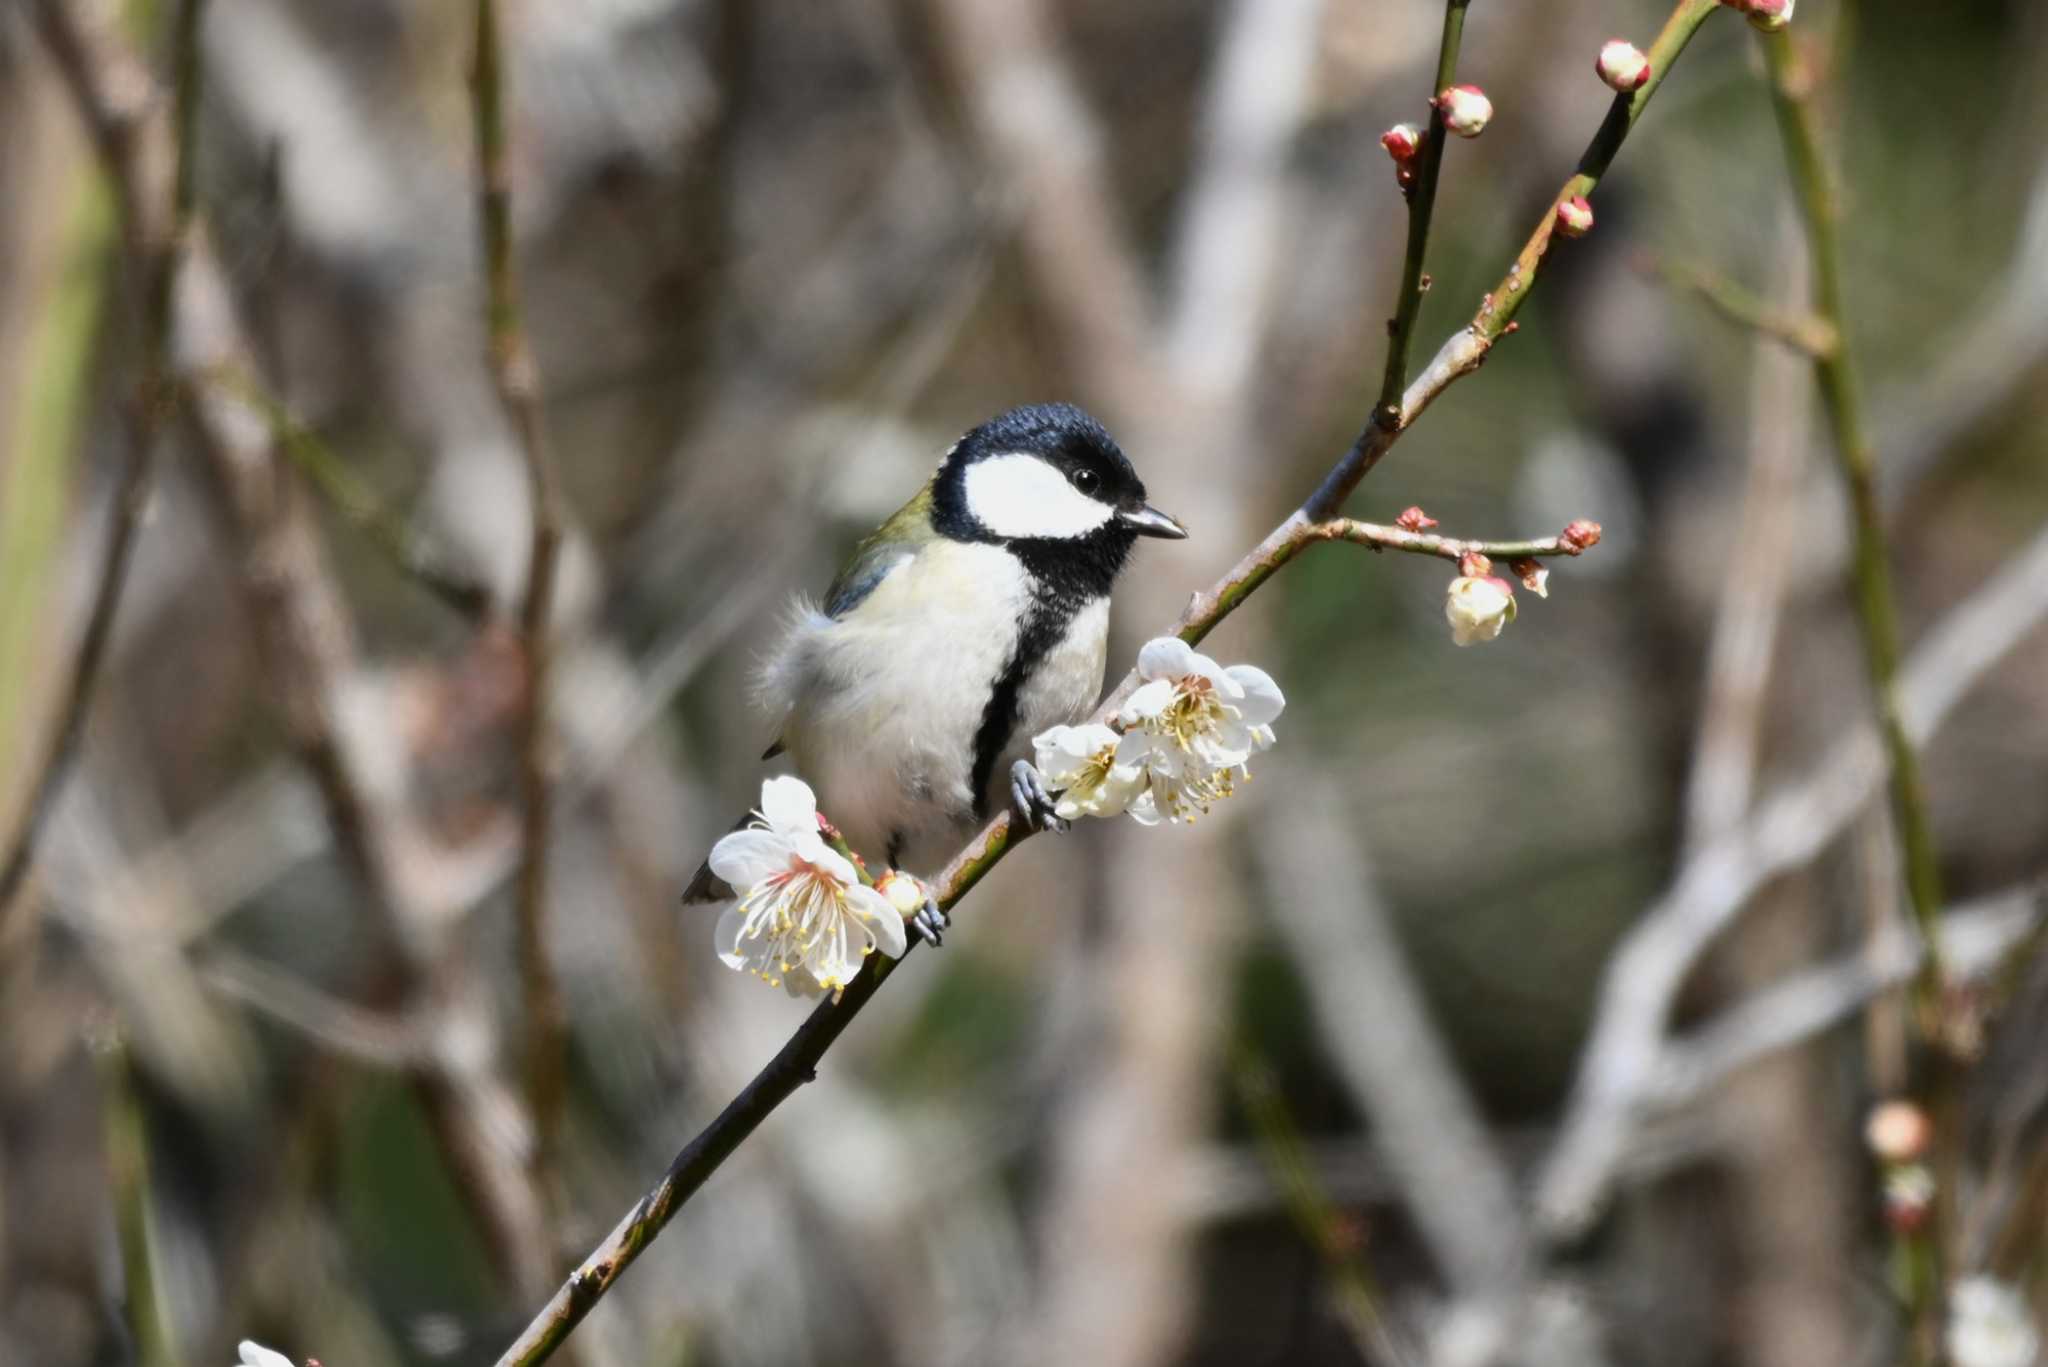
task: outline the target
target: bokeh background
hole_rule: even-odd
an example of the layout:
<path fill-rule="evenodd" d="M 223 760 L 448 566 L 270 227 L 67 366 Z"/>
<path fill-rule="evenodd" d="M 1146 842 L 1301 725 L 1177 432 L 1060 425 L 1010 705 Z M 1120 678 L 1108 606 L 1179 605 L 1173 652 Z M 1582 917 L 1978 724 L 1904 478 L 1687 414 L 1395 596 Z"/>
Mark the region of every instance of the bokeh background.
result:
<path fill-rule="evenodd" d="M 527 1083 L 536 981 L 516 931 L 528 480 L 486 359 L 469 104 L 468 5 L 207 0 L 194 148 L 197 247 L 170 315 L 172 404 L 98 696 L 24 888 L 0 926 L 0 1364 L 226 1363 L 242 1336 L 336 1367 L 484 1363 L 800 1021 L 805 1007 L 721 967 L 680 886 L 762 777 L 748 675 L 790 593 L 815 589 L 965 427 L 1014 402 L 1070 397 L 1104 417 L 1190 541 L 1142 548 L 1117 601 L 1120 662 L 1302 498 L 1370 411 L 1406 219 L 1379 132 L 1424 116 L 1442 9 L 1420 1 L 508 0 L 503 7 L 516 256 L 567 517 L 545 751 L 555 792 L 544 940 L 568 1030 L 561 1097 Z M 1540 536 L 1587 516 L 1607 529 L 1494 644 L 1455 650 L 1442 616 L 1446 563 L 1335 546 L 1287 568 L 1207 648 L 1269 669 L 1290 697 L 1278 744 L 1242 795 L 1190 829 L 1103 824 L 1024 847 L 963 905 L 943 952 L 921 952 L 571 1339 L 574 1362 L 604 1364 L 1884 1363 L 1905 1361 L 1881 1171 L 1862 1138 L 1870 1106 L 1929 1073 L 1894 984 L 1912 964 L 1844 576 L 1845 522 L 1807 359 L 1668 278 L 1701 272 L 1797 310 L 1808 277 L 1753 33 L 1717 14 L 1675 69 L 1596 198 L 1597 231 L 1558 254 L 1511 337 L 1372 472 L 1349 511 L 1381 522 L 1418 503 L 1458 536 Z M 1806 2 L 1794 23 L 1840 180 L 1852 346 L 1880 459 L 1915 705 L 1954 704 L 1924 754 L 1959 967 L 1935 1089 L 1944 1278 L 1981 1269 L 2039 1297 L 2048 1214 L 2048 963 L 2033 946 L 2048 858 L 2048 482 L 2042 475 L 2048 333 L 2048 12 L 2031 3 Z M 66 691 L 145 391 L 148 275 L 125 228 L 166 209 L 117 194 L 81 117 L 98 100 L 162 142 L 174 6 L 40 1 L 0 10 L 0 820 L 13 832 Z M 1473 312 L 1597 126 L 1610 97 L 1590 69 L 1603 38 L 1650 43 L 1664 11 L 1640 0 L 1479 1 L 1459 67 L 1498 107 L 1485 136 L 1447 149 L 1417 361 Z M 1590 1088 L 1590 1032 L 1667 977 L 1618 1100 Z M 397 565 L 395 545 L 480 594 L 452 602 Z"/>

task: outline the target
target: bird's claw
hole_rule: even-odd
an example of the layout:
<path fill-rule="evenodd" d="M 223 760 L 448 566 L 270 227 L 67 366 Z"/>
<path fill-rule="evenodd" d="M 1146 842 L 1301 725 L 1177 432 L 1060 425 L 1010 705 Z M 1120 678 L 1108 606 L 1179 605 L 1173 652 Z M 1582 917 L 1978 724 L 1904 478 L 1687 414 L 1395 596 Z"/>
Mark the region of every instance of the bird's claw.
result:
<path fill-rule="evenodd" d="M 1028 830 L 1064 833 L 1071 823 L 1057 814 L 1054 794 L 1047 786 L 1042 776 L 1030 762 L 1020 759 L 1013 766 L 1011 773 L 1011 793 L 1014 813 Z"/>
<path fill-rule="evenodd" d="M 910 927 L 922 939 L 926 940 L 935 948 L 942 947 L 942 932 L 950 926 L 950 918 L 938 905 L 935 897 L 927 896 L 923 907 L 909 921 Z"/>

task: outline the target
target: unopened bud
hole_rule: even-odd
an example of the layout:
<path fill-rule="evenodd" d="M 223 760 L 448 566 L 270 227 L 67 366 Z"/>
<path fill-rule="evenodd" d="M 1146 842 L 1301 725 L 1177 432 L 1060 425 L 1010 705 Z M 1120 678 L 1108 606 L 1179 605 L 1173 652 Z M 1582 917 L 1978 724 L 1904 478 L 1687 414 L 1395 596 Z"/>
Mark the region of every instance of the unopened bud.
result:
<path fill-rule="evenodd" d="M 1479 136 L 1493 115 L 1493 106 L 1487 96 L 1476 86 L 1467 84 L 1448 87 L 1438 94 L 1435 102 L 1442 116 L 1447 129 L 1461 137 L 1472 138 Z"/>
<path fill-rule="evenodd" d="M 1794 0 L 1747 0 L 1743 8 L 1751 25 L 1763 32 L 1777 32 L 1787 27 L 1793 16 Z"/>
<path fill-rule="evenodd" d="M 1380 138 L 1381 144 L 1396 163 L 1404 163 L 1413 159 L 1421 147 L 1423 134 L 1414 124 L 1400 123 L 1388 129 Z"/>
<path fill-rule="evenodd" d="M 907 919 L 917 914 L 924 907 L 927 893 L 915 877 L 898 871 L 890 870 L 875 887 L 896 911 Z"/>
<path fill-rule="evenodd" d="M 1876 1107 L 1866 1121 L 1865 1140 L 1876 1157 L 1889 1164 L 1912 1163 L 1924 1156 L 1931 1140 L 1932 1126 L 1927 1114 L 1916 1105 L 1905 1101 L 1891 1101 Z"/>
<path fill-rule="evenodd" d="M 1547 599 L 1547 579 L 1550 571 L 1535 558 L 1516 558 L 1510 562 L 1510 568 L 1524 586 L 1539 597 Z"/>
<path fill-rule="evenodd" d="M 1602 529 L 1599 523 L 1585 519 L 1577 519 L 1568 524 L 1559 537 L 1561 546 L 1568 554 L 1576 555 L 1599 542 L 1602 536 Z"/>
<path fill-rule="evenodd" d="M 1461 647 L 1498 637 L 1505 625 L 1515 619 L 1517 608 L 1512 588 L 1505 580 L 1490 576 L 1462 575 L 1452 581 L 1447 594 L 1446 617 L 1452 628 L 1455 644 Z"/>
<path fill-rule="evenodd" d="M 1651 77 L 1651 64 L 1643 52 L 1625 40 L 1613 39 L 1602 45 L 1596 61 L 1596 71 L 1604 83 L 1617 92 L 1627 93 L 1640 89 Z"/>
<path fill-rule="evenodd" d="M 1891 1168 L 1885 1175 L 1883 1193 L 1884 1213 L 1887 1224 L 1897 1233 L 1912 1234 L 1923 1228 L 1930 1218 L 1937 1192 L 1937 1184 L 1931 1171 L 1923 1164 L 1914 1163 Z"/>
<path fill-rule="evenodd" d="M 1422 531 L 1439 525 L 1437 520 L 1428 516 L 1419 506 L 1412 505 L 1400 513 L 1395 520 L 1395 525 L 1401 529 L 1413 532 Z"/>
<path fill-rule="evenodd" d="M 1484 577 L 1492 572 L 1492 563 L 1488 557 L 1476 551 L 1467 551 L 1458 558 L 1459 575 L 1469 577 Z"/>
<path fill-rule="evenodd" d="M 1589 201 L 1583 196 L 1576 195 L 1557 203 L 1555 214 L 1557 230 L 1565 236 L 1575 238 L 1583 236 L 1593 228 L 1594 218 Z"/>

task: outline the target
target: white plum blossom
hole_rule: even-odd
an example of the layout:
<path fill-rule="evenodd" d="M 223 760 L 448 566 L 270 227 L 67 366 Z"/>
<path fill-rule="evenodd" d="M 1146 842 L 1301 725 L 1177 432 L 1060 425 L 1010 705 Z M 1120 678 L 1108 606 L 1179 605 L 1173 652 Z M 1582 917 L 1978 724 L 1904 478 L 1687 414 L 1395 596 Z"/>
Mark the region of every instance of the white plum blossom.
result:
<path fill-rule="evenodd" d="M 1139 655 L 1138 670 L 1142 682 L 1117 717 L 1125 733 L 1114 758 L 1143 772 L 1147 790 L 1131 801 L 1127 811 L 1143 824 L 1190 820 L 1233 792 L 1239 778 L 1248 776 L 1247 759 L 1275 743 L 1271 724 L 1286 705 L 1281 691 L 1267 673 L 1249 664 L 1222 668 L 1175 637 L 1161 637 L 1148 642 Z"/>
<path fill-rule="evenodd" d="M 1453 630 L 1454 643 L 1460 647 L 1497 638 L 1506 624 L 1514 620 L 1517 610 L 1511 586 L 1503 579 L 1488 575 L 1461 575 L 1453 580 L 1449 588 L 1446 604 L 1446 617 Z"/>
<path fill-rule="evenodd" d="M 2039 1335 L 2025 1300 L 2011 1287 L 1991 1277 L 1980 1275 L 1963 1279 L 1951 1289 L 1945 1347 L 1955 1367 L 2032 1367 L 2039 1360 Z"/>
<path fill-rule="evenodd" d="M 899 958 L 907 948 L 904 918 L 883 895 L 864 885 L 851 862 L 825 843 L 821 835 L 815 794 L 802 780 L 784 776 L 764 781 L 760 811 L 750 826 L 719 839 L 708 858 L 712 871 L 735 889 L 738 900 L 721 915 L 714 936 L 720 957 L 729 967 L 750 972 L 796 996 L 838 992 L 855 976 L 867 955 L 877 949 Z"/>
<path fill-rule="evenodd" d="M 1146 789 L 1145 772 L 1137 763 L 1120 760 L 1119 753 L 1125 738 L 1107 724 L 1091 723 L 1078 726 L 1056 726 L 1033 738 L 1037 767 L 1048 786 L 1058 792 L 1054 812 L 1068 821 L 1082 816 L 1113 817 L 1124 812 Z"/>
<path fill-rule="evenodd" d="M 249 1340 L 243 1340 L 238 1344 L 239 1367 L 296 1367 L 292 1360 L 280 1353 Z"/>

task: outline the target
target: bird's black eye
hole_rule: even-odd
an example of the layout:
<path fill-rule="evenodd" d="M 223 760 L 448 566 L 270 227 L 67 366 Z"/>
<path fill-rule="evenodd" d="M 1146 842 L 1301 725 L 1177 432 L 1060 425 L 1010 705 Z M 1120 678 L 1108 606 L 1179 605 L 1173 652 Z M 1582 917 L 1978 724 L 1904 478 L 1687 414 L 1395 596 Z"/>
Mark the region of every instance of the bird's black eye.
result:
<path fill-rule="evenodd" d="M 1101 476 L 1093 470 L 1084 467 L 1076 470 L 1070 476 L 1071 483 L 1082 494 L 1092 496 L 1100 486 Z"/>

